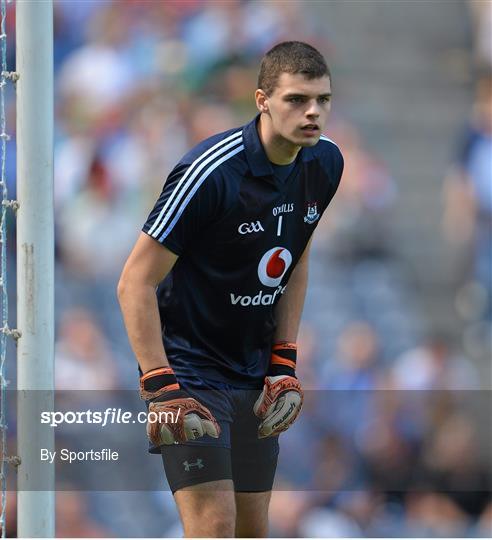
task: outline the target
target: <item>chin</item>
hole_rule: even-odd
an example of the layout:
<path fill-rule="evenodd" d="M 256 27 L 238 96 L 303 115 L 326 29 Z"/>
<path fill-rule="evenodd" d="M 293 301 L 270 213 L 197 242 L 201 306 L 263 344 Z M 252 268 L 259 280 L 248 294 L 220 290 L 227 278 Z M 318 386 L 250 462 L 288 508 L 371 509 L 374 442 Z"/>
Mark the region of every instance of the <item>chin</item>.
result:
<path fill-rule="evenodd" d="M 320 137 L 314 137 L 312 138 L 307 140 L 305 139 L 296 143 L 298 145 L 302 147 L 312 147 L 316 145 L 319 141 Z"/>
<path fill-rule="evenodd" d="M 312 147 L 316 145 L 319 141 L 320 137 L 316 137 L 309 141 L 302 141 L 304 142 L 300 143 L 300 146 L 305 147 Z"/>
<path fill-rule="evenodd" d="M 315 136 L 317 137 L 308 138 L 302 137 L 304 138 L 294 137 L 286 138 L 289 142 L 290 143 L 295 146 L 306 147 L 310 147 L 315 146 L 318 142 L 320 138 L 320 136 Z"/>

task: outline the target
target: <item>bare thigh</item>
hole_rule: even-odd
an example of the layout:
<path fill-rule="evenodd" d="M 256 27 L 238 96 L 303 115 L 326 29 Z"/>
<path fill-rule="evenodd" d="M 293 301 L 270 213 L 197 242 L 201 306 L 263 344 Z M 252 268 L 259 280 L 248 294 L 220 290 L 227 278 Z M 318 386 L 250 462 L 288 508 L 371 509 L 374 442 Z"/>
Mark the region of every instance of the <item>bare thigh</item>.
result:
<path fill-rule="evenodd" d="M 236 518 L 235 537 L 265 538 L 268 534 L 268 511 L 271 495 L 271 491 L 266 492 L 252 493 L 235 493 L 236 511 Z"/>
<path fill-rule="evenodd" d="M 218 480 L 220 481 L 207 482 L 177 490 L 174 495 L 183 526 L 185 537 L 234 537 L 236 513 L 233 485 L 232 480 Z"/>

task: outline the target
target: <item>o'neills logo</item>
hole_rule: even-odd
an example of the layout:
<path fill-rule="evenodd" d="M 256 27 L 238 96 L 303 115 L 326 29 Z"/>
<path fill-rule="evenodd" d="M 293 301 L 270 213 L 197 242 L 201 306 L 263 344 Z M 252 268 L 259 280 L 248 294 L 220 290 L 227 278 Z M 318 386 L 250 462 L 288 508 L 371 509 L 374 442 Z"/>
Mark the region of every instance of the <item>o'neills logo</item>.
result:
<path fill-rule="evenodd" d="M 259 293 L 254 296 L 242 295 L 235 295 L 234 293 L 230 293 L 230 297 L 232 305 L 240 305 L 244 307 L 251 306 L 258 306 L 262 305 L 265 306 L 272 305 L 275 303 L 277 296 L 281 295 L 285 292 L 286 286 L 280 286 L 280 284 L 272 294 L 268 293 L 265 294 L 264 291 L 260 290 Z"/>
<path fill-rule="evenodd" d="M 274 207 L 272 211 L 274 216 L 276 216 L 282 213 L 286 213 L 293 212 L 294 210 L 294 203 L 284 203 L 280 206 L 276 207 Z"/>

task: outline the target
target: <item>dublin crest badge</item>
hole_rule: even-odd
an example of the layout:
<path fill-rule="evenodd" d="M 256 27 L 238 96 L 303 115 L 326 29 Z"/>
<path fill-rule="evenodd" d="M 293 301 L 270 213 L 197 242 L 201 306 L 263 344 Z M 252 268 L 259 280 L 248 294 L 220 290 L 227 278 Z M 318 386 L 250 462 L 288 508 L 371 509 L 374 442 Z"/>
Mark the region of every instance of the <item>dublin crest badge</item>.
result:
<path fill-rule="evenodd" d="M 314 203 L 308 203 L 307 212 L 305 216 L 304 217 L 304 222 L 308 224 L 312 224 L 317 221 L 320 217 L 320 215 L 317 210 L 317 202 L 312 202 Z"/>

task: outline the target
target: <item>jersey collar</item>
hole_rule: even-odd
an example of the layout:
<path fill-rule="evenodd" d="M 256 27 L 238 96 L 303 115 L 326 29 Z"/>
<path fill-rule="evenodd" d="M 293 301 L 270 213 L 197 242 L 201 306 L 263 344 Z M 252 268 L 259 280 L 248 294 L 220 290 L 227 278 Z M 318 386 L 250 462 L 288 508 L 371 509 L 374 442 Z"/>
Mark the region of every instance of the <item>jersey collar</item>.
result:
<path fill-rule="evenodd" d="M 254 177 L 263 177 L 268 176 L 273 177 L 273 170 L 259 137 L 257 129 L 257 123 L 260 115 L 258 114 L 253 120 L 244 126 L 243 131 L 243 141 L 247 162 Z"/>

